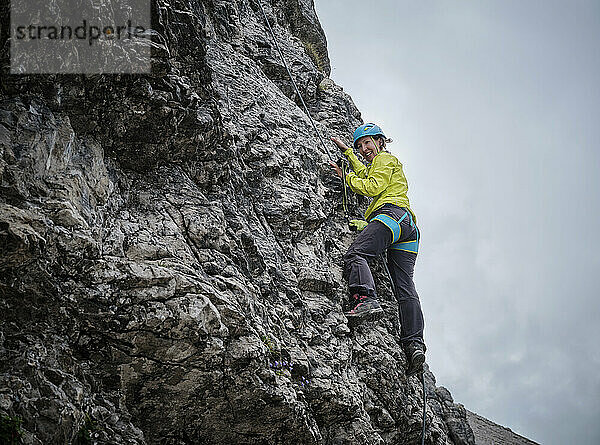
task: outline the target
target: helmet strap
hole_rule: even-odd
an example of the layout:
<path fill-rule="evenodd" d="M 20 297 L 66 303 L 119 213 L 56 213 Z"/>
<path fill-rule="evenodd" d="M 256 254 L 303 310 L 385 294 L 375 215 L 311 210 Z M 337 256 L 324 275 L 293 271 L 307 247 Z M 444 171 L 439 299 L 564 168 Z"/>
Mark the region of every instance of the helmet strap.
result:
<path fill-rule="evenodd" d="M 381 150 L 380 146 L 379 145 L 376 140 L 375 140 L 373 136 L 369 136 L 373 143 L 376 149 L 376 154 L 378 154 Z"/>

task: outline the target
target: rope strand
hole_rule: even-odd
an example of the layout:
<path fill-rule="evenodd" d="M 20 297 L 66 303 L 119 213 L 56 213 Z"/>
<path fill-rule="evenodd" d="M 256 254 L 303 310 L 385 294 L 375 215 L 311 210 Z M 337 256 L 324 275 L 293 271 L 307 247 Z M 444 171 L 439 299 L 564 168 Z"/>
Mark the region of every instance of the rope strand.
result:
<path fill-rule="evenodd" d="M 423 393 L 423 411 L 422 428 L 421 445 L 424 445 L 426 429 L 426 402 L 427 402 L 425 389 L 424 372 L 421 374 L 421 378 Z"/>
<path fill-rule="evenodd" d="M 298 96 L 299 97 L 305 111 L 305 113 L 308 117 L 319 140 L 325 152 L 330 160 L 332 159 L 328 150 L 320 134 L 304 100 L 300 92 L 289 68 L 286 61 L 282 51 L 279 45 L 273 30 L 268 19 L 262 4 L 262 0 L 257 0 L 260 7 L 266 23 L 272 37 L 274 43 L 278 51 L 286 69 L 291 81 Z"/>
<path fill-rule="evenodd" d="M 347 167 L 347 163 L 344 161 L 342 161 L 341 170 L 342 168 L 342 172 L 343 194 L 342 199 L 344 215 L 349 222 L 350 218 L 350 215 L 348 207 L 348 198 L 346 178 L 347 170 L 346 172 Z"/>
<path fill-rule="evenodd" d="M 262 4 L 262 0 L 257 0 L 268 28 L 276 48 L 287 71 L 288 75 L 301 102 L 307 117 L 308 117 L 325 153 L 330 161 L 335 162 L 331 156 L 312 117 L 295 81 L 289 68 L 267 16 Z M 343 195 L 342 200 L 344 215 L 348 222 L 350 219 L 350 214 L 348 208 L 348 202 L 345 167 L 342 161 L 342 171 Z"/>

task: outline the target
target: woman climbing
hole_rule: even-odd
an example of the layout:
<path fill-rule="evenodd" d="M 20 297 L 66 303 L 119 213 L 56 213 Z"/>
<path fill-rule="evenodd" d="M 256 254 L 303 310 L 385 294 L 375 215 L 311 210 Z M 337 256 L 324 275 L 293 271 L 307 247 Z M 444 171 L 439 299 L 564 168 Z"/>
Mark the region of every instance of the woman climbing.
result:
<path fill-rule="evenodd" d="M 352 309 L 345 314 L 349 320 L 358 322 L 379 316 L 383 311 L 378 301 L 373 278 L 368 263 L 387 250 L 387 265 L 392 279 L 395 296 L 398 302 L 401 327 L 401 342 L 409 363 L 408 375 L 421 372 L 426 350 L 423 339 L 424 322 L 418 295 L 413 282 L 413 272 L 418 250 L 419 231 L 416 225 L 416 218 L 409 205 L 407 181 L 401 164 L 396 157 L 386 150 L 386 143 L 391 142 L 385 136 L 381 128 L 373 123 L 367 123 L 357 128 L 353 134 L 354 146 L 367 162 L 366 166 L 358 159 L 353 150 L 336 137 L 330 138 L 348 159 L 353 171 L 346 175 L 346 182 L 350 189 L 359 194 L 373 198 L 364 215 L 365 220 L 350 220 L 350 226 L 360 232 L 344 257 L 344 277 L 348 282 Z M 329 162 L 339 176 L 343 177 L 341 168 L 335 163 Z"/>

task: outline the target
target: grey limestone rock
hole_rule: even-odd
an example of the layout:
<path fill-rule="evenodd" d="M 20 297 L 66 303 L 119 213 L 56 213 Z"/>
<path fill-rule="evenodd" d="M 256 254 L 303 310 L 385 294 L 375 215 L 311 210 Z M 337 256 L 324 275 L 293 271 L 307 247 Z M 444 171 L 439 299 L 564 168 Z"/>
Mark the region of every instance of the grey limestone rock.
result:
<path fill-rule="evenodd" d="M 384 301 L 385 319 L 349 329 L 341 306 L 346 295 L 341 276 L 341 257 L 353 238 L 341 210 L 341 186 L 327 166 L 328 157 L 337 155 L 332 147 L 321 148 L 272 42 L 256 1 L 188 0 L 156 1 L 153 6 L 153 26 L 167 48 L 153 52 L 153 73 L 146 75 L 77 76 L 10 76 L 4 63 L 0 97 L 0 415 L 22 418 L 23 444 L 75 443 L 174 444 L 208 443 L 405 444 L 419 443 L 423 395 L 418 379 L 405 376 L 406 357 L 401 353 L 396 302 Z M 325 38 L 310 0 L 264 1 L 266 12 L 313 118 L 324 136 L 348 134 L 362 119 L 352 100 L 327 76 L 330 70 Z M 473 436 L 464 412 L 427 372 L 427 444 L 474 444 Z M 376 271 L 382 294 L 389 290 L 379 265 Z M 351 199 L 356 212 L 364 209 L 364 201 Z M 7 61 L 6 33 L 0 46 Z"/>
<path fill-rule="evenodd" d="M 508 428 L 499 425 L 479 415 L 467 410 L 467 418 L 475 436 L 475 443 L 478 445 L 493 445 L 497 444 L 516 445 L 538 445 L 537 443 L 526 438 L 514 432 Z"/>

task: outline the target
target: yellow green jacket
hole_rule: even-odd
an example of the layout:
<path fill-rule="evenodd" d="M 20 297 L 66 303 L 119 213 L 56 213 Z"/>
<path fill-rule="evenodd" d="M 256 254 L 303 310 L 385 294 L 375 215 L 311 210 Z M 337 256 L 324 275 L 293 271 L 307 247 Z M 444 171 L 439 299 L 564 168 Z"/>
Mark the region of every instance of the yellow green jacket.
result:
<path fill-rule="evenodd" d="M 363 217 L 368 221 L 373 212 L 386 204 L 392 204 L 408 209 L 416 222 L 416 218 L 410 207 L 408 196 L 408 184 L 404 174 L 402 165 L 395 156 L 386 151 L 382 151 L 375 156 L 368 168 L 359 160 L 351 148 L 343 153 L 348 159 L 353 171 L 346 175 L 346 181 L 351 190 L 362 195 L 373 198 Z"/>

